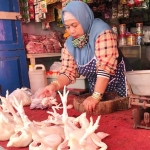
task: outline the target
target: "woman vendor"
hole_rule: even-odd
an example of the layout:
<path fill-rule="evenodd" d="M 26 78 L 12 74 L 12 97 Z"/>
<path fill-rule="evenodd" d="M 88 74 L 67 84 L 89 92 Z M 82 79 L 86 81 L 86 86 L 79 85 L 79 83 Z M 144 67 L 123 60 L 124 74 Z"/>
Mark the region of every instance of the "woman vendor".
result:
<path fill-rule="evenodd" d="M 119 53 L 117 45 L 117 37 L 113 32 L 110 26 L 100 19 L 98 18 L 94 18 L 94 14 L 90 8 L 86 3 L 79 1 L 70 1 L 67 5 L 62 11 L 62 20 L 64 25 L 70 36 L 66 41 L 64 47 L 62 51 L 62 66 L 60 72 L 60 74 L 57 79 L 47 86 L 43 90 L 40 95 L 49 96 L 54 92 L 62 88 L 67 85 L 74 83 L 79 75 L 85 76 L 87 79 L 89 84 L 89 88 L 92 95 L 86 98 L 83 103 L 84 107 L 87 112 L 91 112 L 95 107 L 97 103 L 101 100 L 103 95 L 105 91 L 113 91 L 117 92 L 119 96 L 127 96 L 126 82 L 124 73 L 123 73 L 126 69 L 124 59 Z"/>

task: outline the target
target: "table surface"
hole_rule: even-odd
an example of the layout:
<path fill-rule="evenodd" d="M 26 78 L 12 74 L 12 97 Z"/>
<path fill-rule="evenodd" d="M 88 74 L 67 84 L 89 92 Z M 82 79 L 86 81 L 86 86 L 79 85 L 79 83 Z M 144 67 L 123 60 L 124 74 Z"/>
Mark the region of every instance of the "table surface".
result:
<path fill-rule="evenodd" d="M 150 148 L 150 143 L 149 145 L 150 137 L 150 132 L 149 130 L 141 129 L 134 129 L 133 126 L 132 109 L 134 108 L 130 108 L 130 109 L 122 111 L 118 111 L 110 114 L 101 115 L 101 117 L 97 131 L 104 132 L 109 134 L 110 135 L 101 141 L 105 142 L 108 146 L 108 150 L 149 150 Z M 30 110 L 30 108 L 28 107 L 24 107 L 26 115 L 28 116 L 30 120 L 40 121 L 44 120 L 48 118 L 47 109 L 43 110 L 37 109 Z M 28 147 L 22 148 L 14 148 L 16 147 L 8 148 L 6 146 L 8 141 L 3 141 L 5 142 L 0 142 L 0 146 L 1 146 L 8 150 L 28 150 Z M 69 109 L 68 112 L 69 116 L 71 116 L 76 117 L 82 114 L 74 109 Z M 68 98 L 68 104 L 72 104 L 74 96 L 70 95 Z M 94 122 L 97 118 L 97 116 L 92 116 Z M 87 115 L 88 120 L 91 116 L 92 115 L 87 114 Z M 61 114 L 62 110 L 57 111 Z M 51 109 L 48 110 L 51 111 Z"/>

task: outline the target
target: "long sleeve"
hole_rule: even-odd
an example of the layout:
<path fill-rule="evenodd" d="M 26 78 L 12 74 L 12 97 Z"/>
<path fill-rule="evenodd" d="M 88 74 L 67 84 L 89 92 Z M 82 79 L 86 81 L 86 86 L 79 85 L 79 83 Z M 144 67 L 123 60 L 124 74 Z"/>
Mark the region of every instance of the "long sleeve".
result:
<path fill-rule="evenodd" d="M 72 55 L 70 54 L 66 48 L 65 46 L 62 51 L 62 66 L 60 71 L 60 75 L 64 75 L 67 76 L 67 77 L 70 82 L 70 83 L 74 83 L 75 82 L 77 77 L 79 77 L 79 75 L 77 71 L 77 66 Z"/>
<path fill-rule="evenodd" d="M 118 55 L 117 43 L 117 39 L 116 35 L 111 32 L 113 31 L 107 30 L 106 31 L 99 35 L 97 39 L 96 38 L 95 47 L 95 54 L 97 58 L 97 76 L 102 76 L 108 78 L 109 78 L 109 76 L 114 74 L 117 64 L 117 58 L 119 54 Z"/>

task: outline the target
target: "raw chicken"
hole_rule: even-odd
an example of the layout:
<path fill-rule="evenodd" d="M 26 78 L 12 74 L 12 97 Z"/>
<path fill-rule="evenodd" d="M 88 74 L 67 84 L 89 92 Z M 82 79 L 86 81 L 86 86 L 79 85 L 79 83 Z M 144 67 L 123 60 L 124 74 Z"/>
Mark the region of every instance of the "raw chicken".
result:
<path fill-rule="evenodd" d="M 7 147 L 25 147 L 29 145 L 32 141 L 32 137 L 30 132 L 27 130 L 23 128 L 21 129 L 19 129 L 21 130 L 17 132 L 11 136 L 7 144 Z"/>
<path fill-rule="evenodd" d="M 3 112 L 3 110 L 1 106 L 0 108 L 0 133 L 2 133 L 0 136 L 0 141 L 4 141 L 9 140 L 10 136 L 11 138 L 11 135 L 13 135 L 15 131 L 14 132 L 15 126 L 13 119 L 12 117 L 11 119 L 11 116 L 8 117 L 9 114 L 6 112 L 7 113 Z"/>
<path fill-rule="evenodd" d="M 29 145 L 29 150 L 98 150 L 96 149 L 103 150 L 107 150 L 107 145 L 101 140 L 109 135 L 103 132 L 95 132 L 99 125 L 100 115 L 94 124 L 91 116 L 90 121 L 86 118 L 86 113 L 81 114 L 80 116 L 76 118 L 68 116 L 67 109 L 67 98 L 69 91 L 66 92 L 66 85 L 64 88 L 63 95 L 59 92 L 58 92 L 61 98 L 62 104 L 62 108 L 59 103 L 59 105 L 52 106 L 53 112 L 47 111 L 49 114 L 48 119 L 40 122 L 30 121 L 28 117 L 25 113 L 23 107 L 22 100 L 18 101 L 15 96 L 10 104 L 8 98 L 8 93 L 6 94 L 6 98 L 0 97 L 2 100 L 2 104 L 0 108 L 0 132 L 4 132 L 3 136 L 0 136 L 0 140 L 9 140 L 7 147 L 24 147 Z M 63 108 L 63 112 L 64 113 L 60 114 L 55 110 Z M 47 105 L 47 99 L 42 103 Z M 76 125 L 79 123 L 80 127 Z"/>

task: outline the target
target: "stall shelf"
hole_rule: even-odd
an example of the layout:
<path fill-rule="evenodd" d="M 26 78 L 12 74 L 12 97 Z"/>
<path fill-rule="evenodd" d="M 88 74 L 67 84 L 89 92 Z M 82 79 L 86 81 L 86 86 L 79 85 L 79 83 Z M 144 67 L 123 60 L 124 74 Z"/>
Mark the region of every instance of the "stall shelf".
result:
<path fill-rule="evenodd" d="M 42 53 L 38 54 L 27 54 L 27 58 L 31 59 L 30 60 L 30 64 L 35 65 L 36 63 L 36 58 L 40 58 L 53 57 L 60 57 L 61 55 L 61 53 Z"/>
<path fill-rule="evenodd" d="M 120 49 L 125 57 L 130 58 L 140 58 L 141 60 L 141 45 L 131 45 L 133 46 L 127 45 L 122 45 L 124 46 L 119 46 Z"/>

